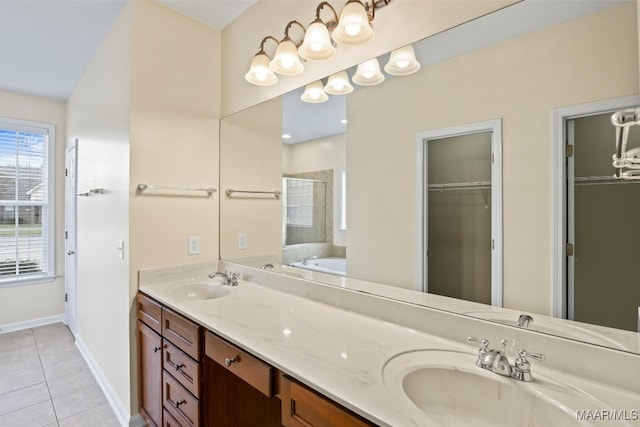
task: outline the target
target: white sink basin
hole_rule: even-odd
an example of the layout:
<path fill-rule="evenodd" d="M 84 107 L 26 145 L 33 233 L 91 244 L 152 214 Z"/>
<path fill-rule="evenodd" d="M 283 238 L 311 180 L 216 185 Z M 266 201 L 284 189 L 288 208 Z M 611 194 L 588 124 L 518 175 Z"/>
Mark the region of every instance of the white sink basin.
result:
<path fill-rule="evenodd" d="M 610 409 L 602 402 L 576 388 L 536 373 L 535 360 L 532 364 L 532 372 L 536 381 L 527 383 L 498 375 L 475 365 L 476 355 L 452 351 L 434 350 L 420 350 L 401 354 L 389 360 L 383 369 L 383 377 L 387 388 L 394 398 L 404 400 L 417 425 L 491 427 L 538 426 L 542 427 L 555 426 L 604 426 L 608 421 L 578 421 L 576 413 L 580 410 Z M 628 426 L 623 420 L 615 425 Z"/>
<path fill-rule="evenodd" d="M 221 284 L 205 282 L 199 282 L 197 283 L 192 283 L 180 285 L 177 286 L 171 291 L 172 295 L 178 298 L 188 300 L 198 300 L 213 299 L 223 297 L 229 294 L 229 289 Z"/>

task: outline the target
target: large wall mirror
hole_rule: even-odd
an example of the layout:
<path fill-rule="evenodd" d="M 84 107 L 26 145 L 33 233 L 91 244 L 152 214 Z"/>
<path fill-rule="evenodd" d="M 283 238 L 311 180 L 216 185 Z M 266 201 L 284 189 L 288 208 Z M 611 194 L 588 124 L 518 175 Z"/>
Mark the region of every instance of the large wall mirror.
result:
<path fill-rule="evenodd" d="M 603 276 L 575 270 L 581 261 L 599 272 L 607 270 L 598 248 L 614 244 L 601 233 L 587 238 L 587 230 L 609 228 L 606 212 L 569 218 L 567 212 L 592 212 L 585 194 L 605 194 L 602 203 L 612 203 L 613 192 L 637 198 L 640 184 L 606 182 L 614 147 L 614 129 L 606 119 L 614 109 L 639 103 L 637 4 L 632 1 L 563 1 L 541 2 L 527 0 L 412 44 L 422 68 L 409 76 L 389 76 L 376 86 L 357 86 L 349 95 L 332 95 L 323 103 L 301 102 L 304 87 L 221 119 L 221 258 L 258 267 L 267 262 L 275 264 L 273 271 L 344 286 L 346 277 L 376 283 L 382 295 L 640 354 L 638 327 L 640 292 L 632 277 L 616 276 L 616 287 Z M 577 165 L 591 152 L 599 180 L 583 177 L 586 169 L 564 160 L 565 144 L 580 133 L 582 142 L 574 141 Z M 557 239 L 571 239 L 578 228 L 583 238 L 576 237 L 574 259 L 555 252 Z M 600 278 L 599 291 L 577 298 L 585 277 Z M 568 114 L 566 122 L 556 123 L 557 111 L 584 111 L 580 117 Z M 640 259 L 640 249 L 629 244 L 625 256 Z M 557 126 L 578 129 L 555 139 Z M 385 54 L 377 59 L 382 69 L 390 57 Z M 580 121 L 594 116 L 593 123 Z"/>

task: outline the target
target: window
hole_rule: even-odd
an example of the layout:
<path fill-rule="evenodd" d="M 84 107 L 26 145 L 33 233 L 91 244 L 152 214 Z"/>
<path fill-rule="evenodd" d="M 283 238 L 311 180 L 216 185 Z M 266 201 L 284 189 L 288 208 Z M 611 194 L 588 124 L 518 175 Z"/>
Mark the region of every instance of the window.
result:
<path fill-rule="evenodd" d="M 54 143 L 55 127 L 50 125 L 0 118 L 0 286 L 8 286 L 23 283 L 30 283 L 52 279 L 54 275 L 54 247 L 53 242 L 54 222 L 53 217 L 54 203 L 53 199 L 54 189 Z"/>
<path fill-rule="evenodd" d="M 292 226 L 303 227 L 313 227 L 314 189 L 314 182 L 309 180 L 286 178 L 286 206 L 287 210 L 286 215 L 287 224 Z"/>
<path fill-rule="evenodd" d="M 346 231 L 347 226 L 346 217 L 346 206 L 347 202 L 346 195 L 346 169 L 341 169 L 340 180 L 341 180 L 340 187 L 341 194 L 340 195 L 340 222 L 339 229 L 342 231 Z"/>

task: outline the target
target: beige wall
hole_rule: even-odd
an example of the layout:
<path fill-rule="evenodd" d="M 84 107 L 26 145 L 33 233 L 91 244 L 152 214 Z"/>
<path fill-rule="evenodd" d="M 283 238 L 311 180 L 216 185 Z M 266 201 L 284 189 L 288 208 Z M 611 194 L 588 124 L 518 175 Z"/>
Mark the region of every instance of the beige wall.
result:
<path fill-rule="evenodd" d="M 69 138 L 79 138 L 78 163 L 78 188 L 105 187 L 105 195 L 79 199 L 78 204 L 78 279 L 79 335 L 121 404 L 126 416 L 137 413 L 137 398 L 134 297 L 137 291 L 137 275 L 140 268 L 218 259 L 218 197 L 181 197 L 162 195 L 138 195 L 135 190 L 139 183 L 161 186 L 218 187 L 219 58 L 220 32 L 149 1 L 137 1 L 127 5 L 71 96 L 69 103 Z M 200 255 L 187 256 L 188 236 L 200 236 Z M 116 241 L 125 240 L 125 260 L 117 258 Z"/>
<path fill-rule="evenodd" d="M 135 191 L 139 183 L 162 186 L 201 187 L 218 187 L 219 172 L 218 151 L 219 132 L 220 32 L 153 2 L 134 2 L 131 91 L 131 155 L 129 192 L 131 199 L 131 282 L 136 283 L 138 269 L 154 266 L 213 260 L 218 259 L 218 193 L 208 198 L 204 192 L 190 193 L 188 197 L 171 197 L 162 192 L 155 192 L 160 195 L 141 195 Z M 188 236 L 200 236 L 200 254 L 188 256 Z"/>
<path fill-rule="evenodd" d="M 276 85 L 265 87 L 254 86 L 246 82 L 244 78 L 254 54 L 258 51 L 260 41 L 268 34 L 280 39 L 288 22 L 295 19 L 307 26 L 313 19 L 317 2 L 293 0 L 260 0 L 222 31 L 222 116 L 226 116 L 334 73 L 384 53 L 516 2 L 515 0 L 471 0 L 437 1 L 395 0 L 384 9 L 377 11 L 374 27 L 376 34 L 375 39 L 365 46 L 338 49 L 337 55 L 330 61 L 318 62 L 307 62 L 305 72 L 297 76 L 282 77 Z M 294 26 L 289 35 L 297 41 L 302 38 L 301 30 Z M 269 40 L 264 48 L 272 56 L 276 47 L 275 42 Z M 330 11 L 323 11 L 323 19 L 331 16 Z"/>
<path fill-rule="evenodd" d="M 0 288 L 0 326 L 40 319 L 64 314 L 64 264 L 65 260 L 64 249 L 64 219 L 64 178 L 66 134 L 66 103 L 62 101 L 4 91 L 0 91 L 0 117 L 10 118 L 52 124 L 56 126 L 55 143 L 55 163 L 56 173 L 55 196 L 55 270 L 56 278 L 53 282 L 30 285 L 24 285 L 4 288 Z"/>
<path fill-rule="evenodd" d="M 144 196 L 136 192 L 137 184 L 202 188 L 219 186 L 218 154 L 219 138 L 220 32 L 151 1 L 132 2 L 133 20 L 131 51 L 131 75 L 130 156 L 128 192 L 130 204 L 130 250 L 129 291 L 131 355 L 131 413 L 137 413 L 137 372 L 135 295 L 138 287 L 138 271 L 143 268 L 215 260 L 219 257 L 219 221 L 218 192 L 209 197 L 205 192 L 172 193 L 148 191 Z M 200 239 L 200 254 L 188 256 L 188 239 L 191 235 Z"/>
<path fill-rule="evenodd" d="M 346 246 L 346 230 L 339 230 L 340 220 L 340 198 L 342 194 L 340 190 L 341 176 L 341 171 L 346 169 L 346 134 L 339 134 L 316 140 L 295 144 L 283 144 L 283 174 L 292 174 L 329 169 L 333 170 L 333 244 L 339 246 Z"/>
<path fill-rule="evenodd" d="M 415 136 L 418 132 L 499 118 L 503 120 L 504 303 L 506 307 L 547 314 L 552 310 L 552 275 L 553 155 L 552 110 L 555 108 L 638 94 L 638 58 L 629 53 L 638 52 L 637 23 L 634 3 L 629 3 L 587 17 L 521 37 L 431 66 L 414 75 L 389 81 L 370 90 L 358 91 L 348 101 L 347 157 L 348 161 L 349 274 L 359 278 L 415 288 L 416 198 Z M 396 226 L 380 229 L 379 224 L 391 222 Z M 385 99 L 385 108 L 381 109 L 378 102 Z"/>
<path fill-rule="evenodd" d="M 220 253 L 222 259 L 232 259 L 263 255 L 282 255 L 282 200 L 269 195 L 249 195 L 235 194 L 229 197 L 224 194 L 225 189 L 267 191 L 282 190 L 282 140 L 281 136 L 282 118 L 282 106 L 281 99 L 277 98 L 235 115 L 221 123 L 221 137 L 225 142 L 220 149 L 220 165 L 221 205 Z M 248 246 L 246 250 L 238 250 L 238 233 L 246 233 Z"/>
<path fill-rule="evenodd" d="M 131 411 L 129 316 L 130 298 L 129 267 L 129 137 L 131 58 L 131 5 L 126 5 L 68 100 L 68 141 L 78 138 L 78 189 L 101 187 L 105 190 L 104 195 L 77 199 L 77 257 L 78 335 L 125 411 Z M 125 239 L 125 258 L 120 260 L 117 253 L 116 241 Z"/>

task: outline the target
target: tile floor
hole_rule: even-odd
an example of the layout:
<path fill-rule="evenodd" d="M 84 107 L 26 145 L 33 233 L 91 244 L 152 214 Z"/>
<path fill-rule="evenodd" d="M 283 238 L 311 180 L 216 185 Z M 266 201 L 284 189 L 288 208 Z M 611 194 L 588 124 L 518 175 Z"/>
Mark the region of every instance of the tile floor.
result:
<path fill-rule="evenodd" d="M 75 346 L 74 339 L 66 325 L 59 323 L 0 335 L 0 427 L 86 427 L 90 426 L 103 427 L 120 427 L 119 422 L 83 358 Z"/>

